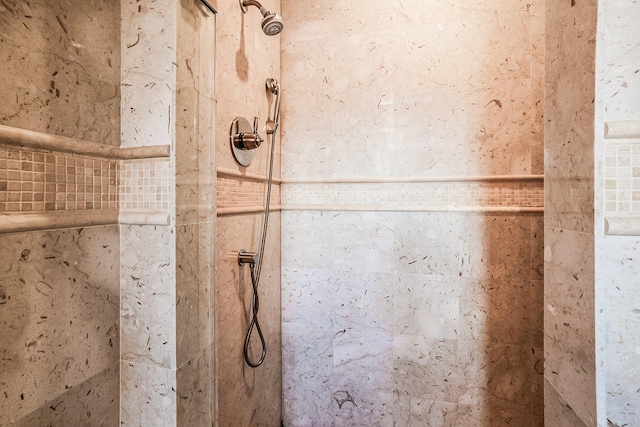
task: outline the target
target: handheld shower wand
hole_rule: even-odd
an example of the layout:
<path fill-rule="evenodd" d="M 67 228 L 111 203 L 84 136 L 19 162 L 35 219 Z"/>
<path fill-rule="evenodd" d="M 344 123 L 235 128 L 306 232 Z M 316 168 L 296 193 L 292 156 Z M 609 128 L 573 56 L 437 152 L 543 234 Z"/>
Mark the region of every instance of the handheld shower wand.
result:
<path fill-rule="evenodd" d="M 272 13 L 265 7 L 261 5 L 258 1 L 254 0 L 239 0 L 243 13 L 247 13 L 248 9 L 248 6 L 256 6 L 260 11 L 264 17 L 261 23 L 262 29 L 265 34 L 269 36 L 273 36 L 279 34 L 283 29 L 283 20 L 281 16 L 276 13 Z"/>
<path fill-rule="evenodd" d="M 276 96 L 274 111 L 273 119 L 268 117 L 266 124 L 266 130 L 267 134 L 271 135 L 276 133 L 278 128 L 279 122 L 280 98 L 280 86 L 277 80 L 272 78 L 268 78 L 265 83 L 268 91 L 272 94 Z"/>
<path fill-rule="evenodd" d="M 280 85 L 276 79 L 268 78 L 265 83 L 267 91 L 276 96 L 273 120 L 269 117 L 266 123 L 267 130 L 267 134 L 271 136 L 270 140 L 271 144 L 270 150 L 266 198 L 261 237 L 259 249 L 257 253 L 240 250 L 238 256 L 238 263 L 242 266 L 249 264 L 252 286 L 252 312 L 250 316 L 251 319 L 246 332 L 243 353 L 246 364 L 252 368 L 257 368 L 264 362 L 266 355 L 266 343 L 258 320 L 259 302 L 258 290 L 267 235 L 270 210 L 271 193 L 273 180 L 274 158 L 276 138 L 276 132 L 278 128 L 279 120 L 280 98 Z M 254 360 L 250 355 L 251 339 L 253 331 L 257 332 L 260 343 L 261 352 L 258 360 Z"/>

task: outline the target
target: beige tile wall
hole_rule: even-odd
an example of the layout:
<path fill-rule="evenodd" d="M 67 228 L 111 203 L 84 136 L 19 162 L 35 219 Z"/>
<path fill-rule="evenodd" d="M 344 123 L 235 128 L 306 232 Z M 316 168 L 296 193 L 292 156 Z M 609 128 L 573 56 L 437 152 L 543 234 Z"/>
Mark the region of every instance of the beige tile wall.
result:
<path fill-rule="evenodd" d="M 250 280 L 247 268 L 241 269 L 237 262 L 237 254 L 240 249 L 258 251 L 263 215 L 251 213 L 225 215 L 217 217 L 215 262 L 216 268 L 216 315 L 216 385 L 218 392 L 217 421 L 219 425 L 250 425 L 280 427 L 282 418 L 281 404 L 282 394 L 280 303 L 280 212 L 272 212 L 265 251 L 265 260 L 260 287 L 260 318 L 267 342 L 267 357 L 264 365 L 256 369 L 249 368 L 243 361 L 243 346 L 250 309 Z M 269 38 L 261 30 L 262 14 L 253 6 L 243 15 L 237 0 L 218 0 L 219 12 L 217 24 L 216 81 L 218 89 L 216 110 L 216 167 L 234 171 L 240 174 L 267 175 L 271 140 L 267 141 L 257 150 L 252 164 L 246 168 L 236 163 L 229 147 L 229 128 L 235 117 L 242 116 L 251 121 L 256 116 L 260 118 L 260 134 L 265 137 L 264 124 L 273 109 L 273 98 L 269 97 L 265 88 L 265 79 L 270 78 L 280 79 L 280 59 L 281 35 Z M 241 177 L 218 179 L 217 210 L 239 206 L 241 212 L 250 206 L 264 206 L 265 183 Z M 276 181 L 280 176 L 280 140 L 276 137 L 274 177 Z M 269 10 L 281 13 L 280 0 L 262 0 L 262 4 Z M 278 202 L 278 188 L 275 184 L 272 205 Z"/>
<path fill-rule="evenodd" d="M 545 240 L 544 247 L 545 285 L 544 296 L 545 420 L 548 425 L 560 424 L 582 426 L 596 426 L 596 312 L 594 267 L 595 263 L 594 242 L 596 231 L 594 216 L 597 207 L 594 203 L 594 173 L 597 160 L 594 148 L 594 129 L 596 89 L 595 59 L 596 55 L 596 26 L 599 2 L 590 0 L 582 2 L 546 2 L 545 170 Z"/>
<path fill-rule="evenodd" d="M 282 0 L 285 23 L 282 53 L 283 108 L 282 173 L 283 177 L 282 260 L 284 424 L 289 425 L 375 425 L 542 426 L 542 217 L 542 171 L 543 156 L 542 137 L 544 106 L 544 1 L 337 0 L 328 5 L 310 0 Z"/>
<path fill-rule="evenodd" d="M 601 424 L 632 425 L 640 420 L 640 403 L 636 387 L 640 382 L 640 355 L 637 350 L 640 341 L 637 309 L 640 305 L 640 295 L 637 284 L 640 249 L 638 220 L 639 208 L 639 149 L 638 130 L 640 122 L 640 74 L 638 70 L 640 39 L 640 3 L 609 0 L 598 1 L 599 8 L 598 25 L 597 74 L 600 78 L 597 83 L 596 114 L 596 152 L 602 156 L 596 164 L 596 203 L 596 224 L 622 217 L 623 226 L 616 230 L 623 236 L 613 236 L 596 233 L 596 289 L 598 338 L 597 347 L 602 357 L 598 364 L 598 419 Z M 622 124 L 635 131 L 625 134 L 610 135 L 611 128 Z"/>

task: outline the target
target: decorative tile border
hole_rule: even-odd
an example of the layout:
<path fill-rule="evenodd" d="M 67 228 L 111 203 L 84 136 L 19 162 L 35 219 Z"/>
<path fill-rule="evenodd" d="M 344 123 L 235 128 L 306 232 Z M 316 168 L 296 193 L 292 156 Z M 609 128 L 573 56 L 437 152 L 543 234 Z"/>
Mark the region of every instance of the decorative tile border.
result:
<path fill-rule="evenodd" d="M 263 211 L 266 197 L 266 187 L 268 179 L 264 176 L 253 174 L 242 173 L 228 169 L 218 168 L 217 173 L 216 193 L 217 213 L 218 216 L 258 213 Z M 273 181 L 270 206 L 272 211 L 277 211 L 281 210 L 281 180 L 276 177 Z"/>
<path fill-rule="evenodd" d="M 44 153 L 21 149 L 5 148 L 0 147 L 0 212 L 36 212 L 70 210 L 106 210 L 118 208 L 118 161 L 74 156 L 60 153 Z"/>
<path fill-rule="evenodd" d="M 640 120 L 630 120 L 626 121 L 612 121 L 605 123 L 605 139 L 621 139 L 640 138 Z"/>
<path fill-rule="evenodd" d="M 605 124 L 603 179 L 605 227 L 605 233 L 611 235 L 640 235 L 640 120 L 631 120 L 629 121 L 609 122 Z"/>
<path fill-rule="evenodd" d="M 18 129 L 0 125 L 0 232 L 8 232 L 121 223 L 134 223 L 168 225 L 172 203 L 172 182 L 168 146 L 160 146 L 128 148 L 109 147 L 98 144 Z M 59 142 L 61 150 L 49 150 Z M 158 154 L 162 158 L 151 158 Z"/>
<path fill-rule="evenodd" d="M 604 185 L 605 215 L 620 215 L 625 216 L 629 215 L 640 216 L 640 143 L 635 144 L 608 144 L 605 146 L 604 167 Z"/>
<path fill-rule="evenodd" d="M 266 182 L 260 182 L 231 178 L 218 177 L 216 190 L 217 194 L 217 215 L 223 215 L 253 213 L 264 211 L 264 206 L 266 195 Z M 276 211 L 281 209 L 281 185 L 274 183 L 272 187 L 271 202 L 271 210 Z"/>
<path fill-rule="evenodd" d="M 80 156 L 104 158 L 113 160 L 118 159 L 136 159 L 169 157 L 171 148 L 167 145 L 123 148 L 122 148 L 61 136 L 12 127 L 4 125 L 0 125 L 0 143 L 17 149 L 46 150 L 61 153 L 68 153 Z"/>
<path fill-rule="evenodd" d="M 367 183 L 364 178 L 358 182 L 341 182 L 292 183 L 284 182 L 282 200 L 283 210 L 314 210 L 409 211 L 476 211 L 489 210 L 493 212 L 506 211 L 542 211 L 544 200 L 543 181 L 541 177 L 515 177 L 511 179 L 502 178 L 494 180 L 489 177 L 475 177 L 455 178 L 440 177 L 432 179 L 407 178 L 403 183 L 402 177 L 388 180 L 372 178 Z"/>
<path fill-rule="evenodd" d="M 171 207 L 171 200 L 172 196 L 171 185 L 171 175 L 170 162 L 166 159 L 151 160 L 123 161 L 120 166 L 119 183 L 119 210 L 150 211 L 168 211 Z"/>

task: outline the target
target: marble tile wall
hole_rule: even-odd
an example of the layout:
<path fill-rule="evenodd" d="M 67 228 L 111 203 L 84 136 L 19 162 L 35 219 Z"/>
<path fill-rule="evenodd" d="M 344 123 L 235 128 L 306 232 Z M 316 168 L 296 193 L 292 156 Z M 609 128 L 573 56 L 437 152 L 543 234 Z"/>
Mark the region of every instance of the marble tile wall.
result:
<path fill-rule="evenodd" d="M 542 323 L 540 296 L 542 287 L 539 251 L 543 219 L 538 215 L 479 215 L 466 213 L 283 212 L 283 228 L 289 235 L 283 242 L 283 366 L 285 426 L 336 425 L 541 425 Z M 449 424 L 437 421 L 446 415 Z"/>
<path fill-rule="evenodd" d="M 67 67 L 53 72 L 49 89 L 53 100 L 44 99 L 41 111 L 28 105 L 28 101 L 16 96 L 16 112 L 2 118 L 3 124 L 15 127 L 29 122 L 33 129 L 127 148 L 166 145 L 171 147 L 170 159 L 108 161 L 78 154 L 41 153 L 37 150 L 1 148 L 0 155 L 0 192 L 2 212 L 29 213 L 44 211 L 96 210 L 170 212 L 168 225 L 126 225 L 2 235 L 6 264 L 6 281 L 0 282 L 2 324 L 16 334 L 2 349 L 4 365 L 0 379 L 6 392 L 0 424 L 16 422 L 20 425 L 157 425 L 211 425 L 215 398 L 213 383 L 213 257 L 215 242 L 214 109 L 215 17 L 198 1 L 164 1 L 142 3 L 131 1 L 115 2 L 112 11 L 90 1 L 63 11 L 61 1 L 53 4 L 3 2 L 0 8 L 2 53 L 12 60 L 17 58 L 18 35 L 35 41 L 24 45 L 55 65 L 57 60 Z M 10 67 L 7 94 L 14 84 L 38 92 L 37 73 L 21 73 Z M 59 73 L 66 79 L 75 79 L 77 99 L 70 99 L 54 77 Z M 116 96 L 106 99 L 112 111 L 101 111 L 101 103 L 109 91 L 102 79 L 113 79 Z M 115 120 L 116 128 L 100 128 L 101 120 Z M 46 46 L 57 37 L 63 46 L 57 51 Z M 114 46 L 98 48 L 93 45 L 106 40 Z M 62 102 L 73 106 L 66 109 L 56 104 Z M 114 69 L 101 69 L 102 61 Z M 120 105 L 120 80 L 124 96 Z M 42 41 L 35 34 L 46 33 Z M 80 74 L 68 68 L 82 68 Z M 77 121 L 64 121 L 72 115 Z"/>
<path fill-rule="evenodd" d="M 0 265 L 0 326 L 3 338 L 0 343 L 0 387 L 4 391 L 0 400 L 0 424 L 33 426 L 83 424 L 118 425 L 119 340 L 119 248 L 118 225 L 100 227 L 10 234 L 0 235 L 1 260 Z"/>
<path fill-rule="evenodd" d="M 543 71 L 542 63 L 543 5 L 538 2 L 419 2 L 362 1 L 337 1 L 329 9 L 309 1 L 282 3 L 289 24 L 283 36 L 283 159 L 288 165 L 283 171 L 283 178 L 337 178 L 371 176 L 419 176 L 541 174 L 542 154 L 540 131 Z"/>
<path fill-rule="evenodd" d="M 213 258 L 215 243 L 215 177 L 212 172 L 215 156 L 214 139 L 215 101 L 214 97 L 215 17 L 200 2 L 163 0 L 143 4 L 133 1 L 123 2 L 122 69 L 123 92 L 122 113 L 123 146 L 130 147 L 163 144 L 171 144 L 171 159 L 167 162 L 129 162 L 125 171 L 131 195 L 124 191 L 122 203 L 130 209 L 152 207 L 167 209 L 172 213 L 170 226 L 121 226 L 122 256 L 122 336 L 121 367 L 122 425 L 152 425 L 162 418 L 164 425 L 211 426 L 215 408 L 213 325 Z M 140 199 L 141 189 L 155 189 L 155 199 Z"/>
<path fill-rule="evenodd" d="M 118 206 L 120 210 L 149 211 L 168 211 L 171 206 L 171 172 L 169 159 L 160 159 L 156 160 L 137 160 L 125 161 L 120 165 L 118 177 Z"/>
<path fill-rule="evenodd" d="M 215 323 L 214 286 L 215 275 L 214 264 L 216 223 L 215 210 L 215 94 L 216 16 L 207 11 L 199 1 L 182 1 L 178 3 L 177 42 L 175 179 L 176 233 L 175 263 L 176 267 L 176 342 L 177 374 L 176 379 L 177 411 L 177 426 L 212 426 L 215 422 L 216 394 L 214 373 L 216 352 L 214 338 Z"/>
<path fill-rule="evenodd" d="M 637 73 L 640 7 L 636 2 L 626 2 L 605 0 L 599 2 L 598 46 L 596 67 L 597 73 L 596 126 L 596 151 L 599 155 L 596 165 L 596 204 L 605 208 L 596 209 L 596 224 L 601 224 L 609 215 L 620 216 L 636 216 L 634 183 L 636 172 L 634 155 L 637 151 L 638 139 L 604 139 L 604 123 L 640 119 L 640 106 L 637 95 L 640 85 L 640 77 Z M 607 236 L 599 229 L 596 238 L 596 289 L 603 315 L 599 323 L 604 365 L 599 398 L 605 402 L 600 407 L 599 420 L 613 426 L 634 425 L 640 417 L 640 404 L 637 398 L 637 385 L 640 381 L 640 361 L 637 350 L 640 339 L 637 326 L 639 305 L 637 287 L 638 251 L 639 245 L 638 236 Z M 616 210 L 611 204 L 612 191 L 616 196 Z M 612 166 L 611 153 L 616 152 L 616 165 Z M 611 177 L 612 167 L 616 170 L 615 180 Z"/>
<path fill-rule="evenodd" d="M 119 238 L 117 225 L 14 233 L 0 235 L 1 266 L 0 291 L 0 360 L 0 387 L 3 391 L 0 407 L 0 424 L 22 426 L 69 425 L 118 425 L 120 328 L 119 312 Z M 0 6 L 0 56 L 4 65 L 0 91 L 0 124 L 114 146 L 120 145 L 120 67 L 119 2 L 79 1 L 52 2 L 42 1 L 5 1 Z M 117 209 L 117 162 L 99 158 L 4 147 L 0 150 L 0 212 L 16 214 Z"/>
<path fill-rule="evenodd" d="M 546 2 L 546 11 L 545 176 L 545 235 L 544 254 L 545 276 L 544 304 L 545 394 L 545 419 L 554 425 L 581 426 L 597 426 L 596 353 L 595 231 L 594 218 L 594 128 L 596 88 L 595 68 L 597 1 L 582 2 Z"/>
<path fill-rule="evenodd" d="M 120 146 L 120 1 L 104 2 L 98 0 L 82 1 L 71 0 L 54 2 L 43 0 L 29 1 L 10 0 L 3 2 L 0 8 L 0 58 L 4 69 L 3 78 L 0 84 L 0 123 L 6 125 L 116 146 Z"/>
<path fill-rule="evenodd" d="M 526 190 L 487 180 L 497 176 L 528 176 L 542 173 L 544 2 L 472 1 L 332 1 L 330 8 L 316 2 L 283 0 L 283 16 L 288 26 L 283 35 L 282 61 L 283 99 L 283 178 L 282 261 L 284 422 L 288 426 L 339 425 L 538 426 L 543 424 L 542 337 L 542 217 L 538 214 L 506 213 L 509 209 L 542 204 L 534 200 L 542 188 Z M 467 212 L 436 212 L 449 204 L 466 206 Z M 503 213 L 477 214 L 468 212 L 489 206 L 503 209 Z M 470 178 L 461 184 L 454 177 Z M 360 212 L 347 212 L 358 204 Z"/>
<path fill-rule="evenodd" d="M 282 389 L 281 377 L 280 276 L 280 212 L 274 210 L 270 217 L 261 281 L 259 286 L 260 304 L 259 319 L 266 339 L 267 355 L 263 365 L 255 369 L 248 367 L 243 360 L 243 347 L 250 309 L 250 281 L 248 268 L 240 268 L 237 262 L 237 254 L 240 249 L 258 251 L 262 222 L 262 214 L 242 213 L 219 216 L 216 227 L 216 341 L 217 351 L 216 364 L 218 407 L 217 421 L 219 426 L 280 426 Z M 234 160 L 229 144 L 229 128 L 234 118 L 240 116 L 252 121 L 253 117 L 260 117 L 260 134 L 266 138 L 264 124 L 273 108 L 273 99 L 266 94 L 265 79 L 270 78 L 280 79 L 280 36 L 268 37 L 261 30 L 260 23 L 263 17 L 255 7 L 250 7 L 247 13 L 243 14 L 237 0 L 219 0 L 216 65 L 217 69 L 216 167 L 237 172 L 237 176 L 218 178 L 217 208 L 237 208 L 241 211 L 265 205 L 265 181 L 254 178 L 267 176 L 271 139 L 261 144 L 250 167 L 241 167 Z M 277 182 L 280 175 L 280 141 L 276 138 L 274 176 Z M 262 4 L 271 11 L 281 13 L 280 0 L 263 0 Z M 273 191 L 272 205 L 278 204 L 279 189 L 277 184 Z M 245 175 L 254 175 L 252 179 L 245 179 Z M 285 31 L 289 24 L 285 21 Z"/>
<path fill-rule="evenodd" d="M 120 287 L 121 291 L 121 340 L 120 365 L 121 425 L 130 426 L 152 424 L 160 417 L 170 426 L 177 423 L 176 372 L 176 235 L 174 226 L 129 225 L 120 227 L 121 255 Z M 155 144 L 171 144 L 172 160 L 168 163 L 169 185 L 169 209 L 174 225 L 175 213 L 175 185 L 173 177 L 175 169 L 175 115 L 176 59 L 177 5 L 172 0 L 161 0 L 142 5 L 134 1 L 121 1 L 121 83 L 122 87 L 121 120 L 122 147 L 137 147 Z M 132 182 L 137 174 L 132 169 L 130 178 Z"/>
<path fill-rule="evenodd" d="M 272 213 L 270 220 L 259 289 L 260 301 L 259 320 L 266 342 L 267 354 L 263 365 L 254 369 L 245 364 L 243 357 L 243 347 L 251 310 L 251 282 L 248 266 L 238 266 L 237 253 L 238 249 L 257 250 L 262 214 L 249 214 L 218 217 L 216 253 L 216 318 L 218 409 L 218 424 L 226 426 L 279 426 L 282 418 L 282 363 L 280 283 L 280 213 Z M 260 346 L 255 331 L 252 336 L 251 353 L 255 358 L 259 357 Z"/>
<path fill-rule="evenodd" d="M 223 177 L 218 177 L 216 182 L 217 204 L 217 209 L 228 208 L 253 208 L 263 206 L 265 195 L 265 180 L 254 180 Z M 272 206 L 279 206 L 281 203 L 281 187 L 280 183 L 275 183 L 272 188 L 271 201 Z"/>

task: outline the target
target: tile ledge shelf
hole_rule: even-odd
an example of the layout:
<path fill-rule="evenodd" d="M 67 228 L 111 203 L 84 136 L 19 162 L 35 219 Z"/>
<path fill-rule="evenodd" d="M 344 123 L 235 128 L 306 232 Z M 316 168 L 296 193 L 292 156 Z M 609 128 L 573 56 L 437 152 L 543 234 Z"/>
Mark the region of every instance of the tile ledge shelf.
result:
<path fill-rule="evenodd" d="M 245 172 L 242 172 L 237 170 L 220 167 L 216 168 L 216 173 L 217 177 L 226 178 L 234 178 L 241 179 L 258 182 L 267 182 L 269 177 L 262 175 Z M 283 181 L 279 178 L 275 177 L 274 176 L 273 181 L 274 184 L 279 184 Z"/>
<path fill-rule="evenodd" d="M 216 211 L 217 216 L 231 216 L 236 215 L 249 214 L 262 213 L 264 210 L 264 206 L 247 206 L 245 207 L 232 207 L 218 208 Z M 270 209 L 270 213 L 283 211 L 285 209 L 279 205 L 271 205 Z"/>
<path fill-rule="evenodd" d="M 640 138 L 640 119 L 635 120 L 619 121 L 611 121 L 605 123 L 605 139 L 636 139 Z"/>
<path fill-rule="evenodd" d="M 616 236 L 640 236 L 640 217 L 630 217 L 606 217 L 604 221 L 604 231 L 605 235 Z"/>
<path fill-rule="evenodd" d="M 166 212 L 137 212 L 110 210 L 104 210 L 88 211 L 84 210 L 72 211 L 35 212 L 24 213 L 22 212 L 0 213 L 0 234 L 45 230 L 75 228 L 106 225 L 170 225 L 170 214 Z"/>
<path fill-rule="evenodd" d="M 432 206 L 425 205 L 423 206 L 394 206 L 390 207 L 370 205 L 283 205 L 281 211 L 349 211 L 372 212 L 450 212 L 483 213 L 489 214 L 496 213 L 544 213 L 544 207 L 524 207 L 502 206 Z"/>
<path fill-rule="evenodd" d="M 448 182 L 454 183 L 459 182 L 503 182 L 524 181 L 528 182 L 535 181 L 544 181 L 544 175 L 490 175 L 488 176 L 432 176 L 410 177 L 368 177 L 322 178 L 303 178 L 299 179 L 291 178 L 282 178 L 282 184 L 347 184 L 390 183 L 425 183 Z"/>
<path fill-rule="evenodd" d="M 79 155 L 84 155 L 119 160 L 126 160 L 160 158 L 165 158 L 170 156 L 170 146 L 168 145 L 122 148 L 61 136 L 28 130 L 4 125 L 0 125 L 0 143 L 8 146 L 43 150 L 68 153 Z"/>

